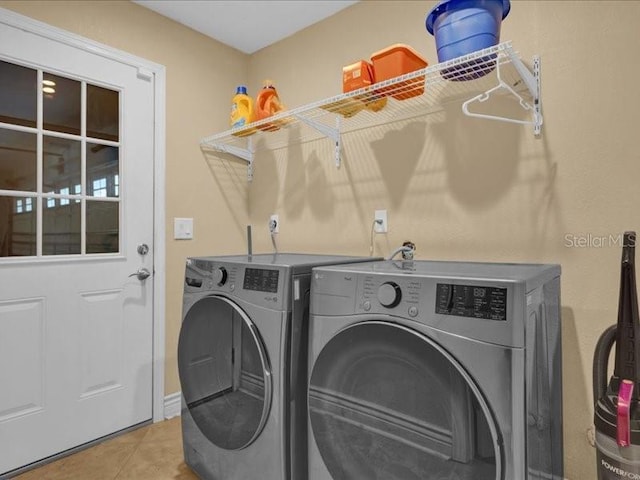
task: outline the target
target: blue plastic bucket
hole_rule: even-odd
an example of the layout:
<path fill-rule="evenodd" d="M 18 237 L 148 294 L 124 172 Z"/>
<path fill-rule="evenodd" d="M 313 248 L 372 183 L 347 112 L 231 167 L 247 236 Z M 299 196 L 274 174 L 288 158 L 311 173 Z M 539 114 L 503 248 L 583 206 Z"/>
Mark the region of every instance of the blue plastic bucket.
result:
<path fill-rule="evenodd" d="M 501 22 L 508 14 L 510 10 L 510 0 L 442 0 L 429 13 L 426 18 L 426 28 L 435 38 L 438 61 L 443 62 L 486 48 L 499 44 Z M 455 79 L 464 80 L 478 77 L 490 72 L 494 67 L 479 69 L 475 73 Z M 480 63 L 487 59 L 482 59 Z"/>

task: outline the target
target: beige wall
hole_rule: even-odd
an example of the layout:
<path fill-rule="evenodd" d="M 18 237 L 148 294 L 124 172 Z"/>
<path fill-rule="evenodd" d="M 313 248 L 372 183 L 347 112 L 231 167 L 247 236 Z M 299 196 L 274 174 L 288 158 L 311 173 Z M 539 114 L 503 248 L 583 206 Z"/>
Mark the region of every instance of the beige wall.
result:
<path fill-rule="evenodd" d="M 602 330 L 616 320 L 620 251 L 617 247 L 568 248 L 565 235 L 607 235 L 640 228 L 635 210 L 640 207 L 640 154 L 636 148 L 640 66 L 636 60 L 640 45 L 636 22 L 640 15 L 640 1 L 556 2 L 515 1 L 502 29 L 502 39 L 510 39 L 527 63 L 534 54 L 542 57 L 543 135 L 537 140 L 529 127 L 465 118 L 454 106 L 428 118 L 345 135 L 342 168 L 334 168 L 330 141 L 313 142 L 259 155 L 253 184 L 246 185 L 242 164 L 216 160 L 205 161 L 197 145 L 200 137 L 225 129 L 230 95 L 236 84 L 248 79 L 251 93 L 255 93 L 264 77 L 274 79 L 283 100 L 290 108 L 341 92 L 341 67 L 393 43 L 408 43 L 435 64 L 434 40 L 424 30 L 424 17 L 433 2 L 364 1 L 249 58 L 135 5 L 124 2 L 14 2 L 0 1 L 0 5 L 167 66 L 167 227 L 175 216 L 194 216 L 196 241 L 179 243 L 167 236 L 167 394 L 179 389 L 174 357 L 179 324 L 183 262 L 186 255 L 244 251 L 244 225 L 254 224 L 255 251 L 271 251 L 266 225 L 270 213 L 279 213 L 281 228 L 278 239 L 281 250 L 368 254 L 370 228 L 374 209 L 388 209 L 390 233 L 376 236 L 376 253 L 386 255 L 407 238 L 418 244 L 418 258 L 550 262 L 562 264 L 566 478 L 573 480 L 595 478 L 594 450 L 586 442 L 586 431 L 592 423 L 591 362 L 594 344 Z"/>
<path fill-rule="evenodd" d="M 536 140 L 530 127 L 466 118 L 459 113 L 459 104 L 427 119 L 344 135 L 344 163 L 338 171 L 333 165 L 331 143 L 326 140 L 263 155 L 257 165 L 249 197 L 251 223 L 265 226 L 270 213 L 280 214 L 280 248 L 290 250 L 368 254 L 370 228 L 375 208 L 388 209 L 390 233 L 377 236 L 376 253 L 386 255 L 408 238 L 417 244 L 418 258 L 543 262 L 562 264 L 562 291 L 566 477 L 572 480 L 595 478 L 595 456 L 585 437 L 592 423 L 591 364 L 594 345 L 600 333 L 617 318 L 620 248 L 567 248 L 565 234 L 607 235 L 640 228 L 640 152 L 637 146 L 640 66 L 635 59 L 640 48 L 637 21 L 640 16 L 640 2 L 551 2 L 515 1 L 502 29 L 502 39 L 511 41 L 529 65 L 534 54 L 541 56 L 544 125 L 542 137 Z M 263 78 L 273 78 L 284 103 L 293 106 L 341 93 L 341 67 L 396 42 L 408 43 L 433 63 L 437 62 L 433 40 L 424 27 L 424 17 L 434 2 L 366 1 L 250 57 L 250 90 L 259 88 Z M 270 249 L 269 237 L 264 229 L 256 248 Z"/>

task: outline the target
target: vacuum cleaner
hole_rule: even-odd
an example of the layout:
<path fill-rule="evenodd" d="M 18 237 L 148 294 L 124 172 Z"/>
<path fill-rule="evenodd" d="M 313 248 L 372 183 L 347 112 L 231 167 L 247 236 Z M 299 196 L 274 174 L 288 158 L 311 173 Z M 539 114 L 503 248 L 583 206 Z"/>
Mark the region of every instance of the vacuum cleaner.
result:
<path fill-rule="evenodd" d="M 594 417 L 598 480 L 640 480 L 640 323 L 638 308 L 635 273 L 635 248 L 636 236 L 635 232 L 625 232 L 623 238 L 619 303 L 617 324 L 610 327 L 602 334 L 597 343 L 594 355 L 593 370 Z M 608 364 L 611 348 L 615 342 L 615 362 L 613 374 L 607 384 Z"/>

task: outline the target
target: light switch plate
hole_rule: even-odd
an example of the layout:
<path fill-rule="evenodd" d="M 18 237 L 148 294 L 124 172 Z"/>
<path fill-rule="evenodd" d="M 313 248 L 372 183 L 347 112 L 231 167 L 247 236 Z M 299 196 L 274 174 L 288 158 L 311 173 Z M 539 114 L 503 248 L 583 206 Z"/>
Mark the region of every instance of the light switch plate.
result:
<path fill-rule="evenodd" d="M 174 218 L 174 239 L 183 240 L 188 240 L 193 239 L 193 218 Z"/>

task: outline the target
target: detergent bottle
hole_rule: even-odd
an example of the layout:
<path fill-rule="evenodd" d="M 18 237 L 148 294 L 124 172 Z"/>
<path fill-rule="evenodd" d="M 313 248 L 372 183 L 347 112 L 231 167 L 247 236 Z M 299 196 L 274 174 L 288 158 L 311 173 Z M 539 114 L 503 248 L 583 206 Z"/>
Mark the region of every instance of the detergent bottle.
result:
<path fill-rule="evenodd" d="M 256 100 L 256 120 L 261 120 L 274 115 L 286 109 L 280 101 L 278 94 L 271 80 L 265 80 L 263 83 L 263 87 L 258 94 Z M 262 130 L 273 131 L 279 129 L 281 122 L 272 122 L 257 127 Z"/>
<path fill-rule="evenodd" d="M 247 94 L 247 88 L 243 84 L 237 87 L 236 93 L 233 98 L 230 117 L 230 124 L 232 128 L 244 127 L 255 120 L 254 119 L 253 99 Z M 253 129 L 243 129 L 233 135 L 241 136 L 250 135 L 256 131 Z"/>

